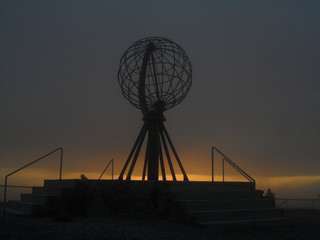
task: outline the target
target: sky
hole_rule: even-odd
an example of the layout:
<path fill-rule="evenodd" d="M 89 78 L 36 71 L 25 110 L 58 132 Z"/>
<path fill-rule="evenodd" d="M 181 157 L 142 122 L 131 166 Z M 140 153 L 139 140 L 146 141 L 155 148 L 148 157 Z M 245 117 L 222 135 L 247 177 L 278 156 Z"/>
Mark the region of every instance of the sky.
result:
<path fill-rule="evenodd" d="M 164 114 L 167 119 L 165 123 L 190 180 L 211 180 L 211 146 L 217 147 L 255 179 L 259 188 L 266 189 L 270 187 L 281 197 L 302 196 L 317 198 L 320 190 L 320 1 L 195 1 L 191 0 L 155 1 L 83 1 L 68 0 L 62 1 L 14 1 L 2 0 L 0 6 L 0 183 L 3 184 L 4 176 L 27 163 L 60 146 L 64 148 L 63 178 L 79 178 L 81 173 L 91 178 L 97 178 L 111 158 L 115 159 L 115 176 L 119 174 L 143 123 L 141 112 L 123 98 L 117 79 L 120 57 L 132 43 L 145 37 L 158 36 L 165 37 L 179 44 L 187 53 L 193 68 L 192 88 L 183 102 Z M 56 154 L 9 178 L 12 183 L 34 183 L 45 178 L 58 178 L 59 155 Z M 216 180 L 221 180 L 221 161 L 217 159 L 215 169 Z M 225 172 L 231 180 L 239 177 L 228 167 Z M 134 174 L 139 175 L 141 171 L 141 158 Z"/>

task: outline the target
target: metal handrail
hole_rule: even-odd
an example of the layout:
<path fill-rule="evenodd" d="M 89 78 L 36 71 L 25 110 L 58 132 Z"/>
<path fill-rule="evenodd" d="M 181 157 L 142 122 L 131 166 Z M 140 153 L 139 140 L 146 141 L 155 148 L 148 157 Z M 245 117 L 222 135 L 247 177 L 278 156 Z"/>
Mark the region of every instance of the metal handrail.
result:
<path fill-rule="evenodd" d="M 58 148 L 46 154 L 39 158 L 24 166 L 12 172 L 5 176 L 4 194 L 4 204 L 3 211 L 5 216 L 6 208 L 6 202 L 7 188 L 8 186 L 7 181 L 8 177 L 16 173 L 41 160 L 56 152 L 60 150 L 61 151 L 60 156 L 60 168 L 59 175 L 59 179 L 60 181 L 62 176 L 62 172 L 63 154 L 63 148 L 61 147 Z"/>
<path fill-rule="evenodd" d="M 222 165 L 223 171 L 222 169 L 223 175 L 223 183 L 225 178 L 224 175 L 224 162 L 226 161 L 228 163 L 238 171 L 241 175 L 245 177 L 248 181 L 253 182 L 255 182 L 250 179 L 250 177 L 249 175 L 248 177 L 240 167 L 239 169 L 237 165 L 233 165 L 235 164 L 229 160 L 225 158 L 223 158 L 222 161 Z"/>
<path fill-rule="evenodd" d="M 223 180 L 224 182 L 224 161 L 226 161 L 228 163 L 250 182 L 255 183 L 255 180 L 248 174 L 243 170 L 229 158 L 218 149 L 217 148 L 213 146 L 212 149 L 212 182 L 214 182 L 214 151 L 218 152 L 223 158 L 222 161 Z"/>
<path fill-rule="evenodd" d="M 277 200 L 284 201 L 275 207 L 279 207 L 285 204 L 286 206 L 286 210 L 288 207 L 288 201 L 312 201 L 312 207 L 313 205 L 312 209 L 316 208 L 315 207 L 315 201 L 320 201 L 320 199 L 302 199 L 286 198 L 275 198 L 275 200 Z"/>
<path fill-rule="evenodd" d="M 99 181 L 103 175 L 108 168 L 111 163 L 112 163 L 112 179 L 113 181 L 114 171 L 114 159 L 111 159 L 107 165 L 98 179 Z"/>
<path fill-rule="evenodd" d="M 33 188 L 33 186 L 29 186 L 15 185 L 7 185 L 7 187 L 18 188 Z M 5 185 L 0 185 L 0 187 L 5 187 Z"/>
<path fill-rule="evenodd" d="M 283 200 L 283 202 L 277 205 L 276 205 L 276 208 L 278 208 L 285 204 L 286 205 L 286 209 L 287 209 L 287 203 L 289 202 L 286 200 L 281 199 L 281 200 Z M 276 201 L 277 199 L 275 199 Z M 280 199 L 279 200 L 280 200 Z"/>
<path fill-rule="evenodd" d="M 243 170 L 229 158 L 218 149 L 217 148 L 213 146 L 211 149 L 212 153 L 212 182 L 214 182 L 214 151 L 216 151 L 223 157 L 222 161 L 222 165 L 223 181 L 224 183 L 224 162 L 226 161 L 230 165 L 236 170 L 250 182 L 253 183 L 252 188 L 252 196 L 254 213 L 253 220 L 253 226 L 255 225 L 257 217 L 256 209 L 257 207 L 256 197 L 255 190 L 255 180 L 248 174 Z"/>

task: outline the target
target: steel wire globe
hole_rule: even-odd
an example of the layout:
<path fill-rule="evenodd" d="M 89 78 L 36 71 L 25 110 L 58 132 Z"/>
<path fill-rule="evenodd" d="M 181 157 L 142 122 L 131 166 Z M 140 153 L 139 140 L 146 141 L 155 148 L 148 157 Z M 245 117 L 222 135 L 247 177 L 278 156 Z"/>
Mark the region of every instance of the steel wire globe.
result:
<path fill-rule="evenodd" d="M 132 104 L 144 113 L 151 112 L 157 110 L 162 112 L 171 108 L 183 101 L 192 85 L 192 66 L 184 50 L 179 45 L 168 39 L 160 37 L 149 37 L 140 40 L 132 44 L 123 55 L 120 61 L 120 65 L 118 75 L 118 81 L 121 87 L 124 97 Z"/>

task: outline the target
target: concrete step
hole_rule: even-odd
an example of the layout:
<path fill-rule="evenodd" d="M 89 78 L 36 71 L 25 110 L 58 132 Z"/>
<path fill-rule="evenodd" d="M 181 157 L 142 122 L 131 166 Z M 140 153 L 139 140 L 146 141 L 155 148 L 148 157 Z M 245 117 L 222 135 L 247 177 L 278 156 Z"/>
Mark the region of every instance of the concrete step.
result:
<path fill-rule="evenodd" d="M 35 194 L 47 194 L 53 196 L 59 196 L 61 192 L 61 188 L 56 188 L 40 187 L 33 187 L 32 189 L 32 193 Z"/>
<path fill-rule="evenodd" d="M 41 204 L 31 203 L 33 202 L 18 201 L 12 200 L 7 203 L 7 208 L 17 211 L 26 213 L 27 214 L 32 214 L 40 205 Z"/>
<path fill-rule="evenodd" d="M 252 191 L 246 190 L 212 190 L 208 191 L 198 190 L 191 190 L 187 191 L 179 190 L 174 192 L 174 198 L 177 200 L 213 200 L 234 199 L 247 199 L 254 198 L 252 197 L 258 198 L 262 196 L 263 191 L 259 190 Z"/>
<path fill-rule="evenodd" d="M 44 180 L 44 188 L 55 189 L 69 188 L 73 188 L 75 187 L 77 183 L 81 181 L 80 179 L 70 179 L 66 180 Z"/>
<path fill-rule="evenodd" d="M 6 211 L 5 215 L 8 216 L 28 216 L 31 215 L 25 212 L 21 211 L 20 211 L 6 207 L 5 210 Z M 2 212 L 4 211 L 3 207 L 1 207 L 0 210 Z"/>
<path fill-rule="evenodd" d="M 204 191 L 211 190 L 250 190 L 254 189 L 254 184 L 249 182 L 193 182 L 171 181 L 165 182 L 159 182 L 159 184 L 165 184 L 173 191 L 185 190 L 190 191 L 195 191 L 200 190 Z M 44 188 L 59 188 L 57 189 L 65 188 L 74 188 L 77 184 L 85 181 L 93 185 L 101 185 L 101 186 L 117 184 L 120 182 L 116 180 L 102 180 L 90 179 L 86 180 L 76 179 L 56 180 L 52 179 L 48 180 L 44 180 Z M 155 182 L 151 181 L 130 181 L 129 183 L 133 185 L 143 185 L 147 186 L 149 185 L 153 186 Z M 126 182 L 125 180 L 121 182 Z"/>
<path fill-rule="evenodd" d="M 268 208 L 258 209 L 260 208 L 256 209 L 237 209 L 229 210 L 231 209 L 223 210 L 200 211 L 190 211 L 189 214 L 193 219 L 198 222 L 207 221 L 219 221 L 246 220 L 254 219 L 275 218 L 280 218 L 284 216 L 284 212 L 283 209 Z"/>
<path fill-rule="evenodd" d="M 21 194 L 21 201 L 26 202 L 37 203 L 35 204 L 43 205 L 47 204 L 48 200 L 51 199 L 56 198 L 59 196 L 54 196 L 47 194 Z"/>
<path fill-rule="evenodd" d="M 175 201 L 179 204 L 184 207 L 189 211 L 205 211 L 216 210 L 237 209 L 244 209 L 265 208 L 270 208 L 272 207 L 271 202 L 269 199 L 260 199 L 256 200 L 248 199 L 234 199 L 230 200 L 183 200 Z"/>
<path fill-rule="evenodd" d="M 170 188 L 170 190 L 175 191 L 195 191 L 200 190 L 204 191 L 217 190 L 250 190 L 254 189 L 254 183 L 248 182 L 168 182 L 168 184 Z"/>
<path fill-rule="evenodd" d="M 280 217 L 282 218 L 268 218 L 258 219 L 252 220 L 254 219 L 248 220 L 241 220 L 221 221 L 205 221 L 197 223 L 209 229 L 214 229 L 218 228 L 227 229 L 232 228 L 230 229 L 237 228 L 245 229 L 243 228 L 264 227 L 279 227 L 288 226 L 292 223 L 291 222 L 288 218 Z"/>

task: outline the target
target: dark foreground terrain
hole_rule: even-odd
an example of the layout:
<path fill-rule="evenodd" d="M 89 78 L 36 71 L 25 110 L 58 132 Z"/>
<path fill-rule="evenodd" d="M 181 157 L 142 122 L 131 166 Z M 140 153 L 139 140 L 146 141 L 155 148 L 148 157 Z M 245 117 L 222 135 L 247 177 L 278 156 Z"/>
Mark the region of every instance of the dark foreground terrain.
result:
<path fill-rule="evenodd" d="M 200 226 L 178 223 L 172 220 L 144 219 L 122 218 L 82 218 L 80 217 L 60 219 L 37 217 L 8 217 L 0 219 L 0 240 L 11 239 L 61 239 L 65 240 L 76 239 L 104 239 L 135 240 L 150 239 L 154 240 L 161 239 L 196 239 L 273 239 L 287 239 L 320 240 L 320 211 L 304 210 L 293 210 L 286 213 L 292 217 L 291 225 L 286 227 L 276 227 L 243 229 L 226 229 L 224 230 L 206 229 Z"/>

